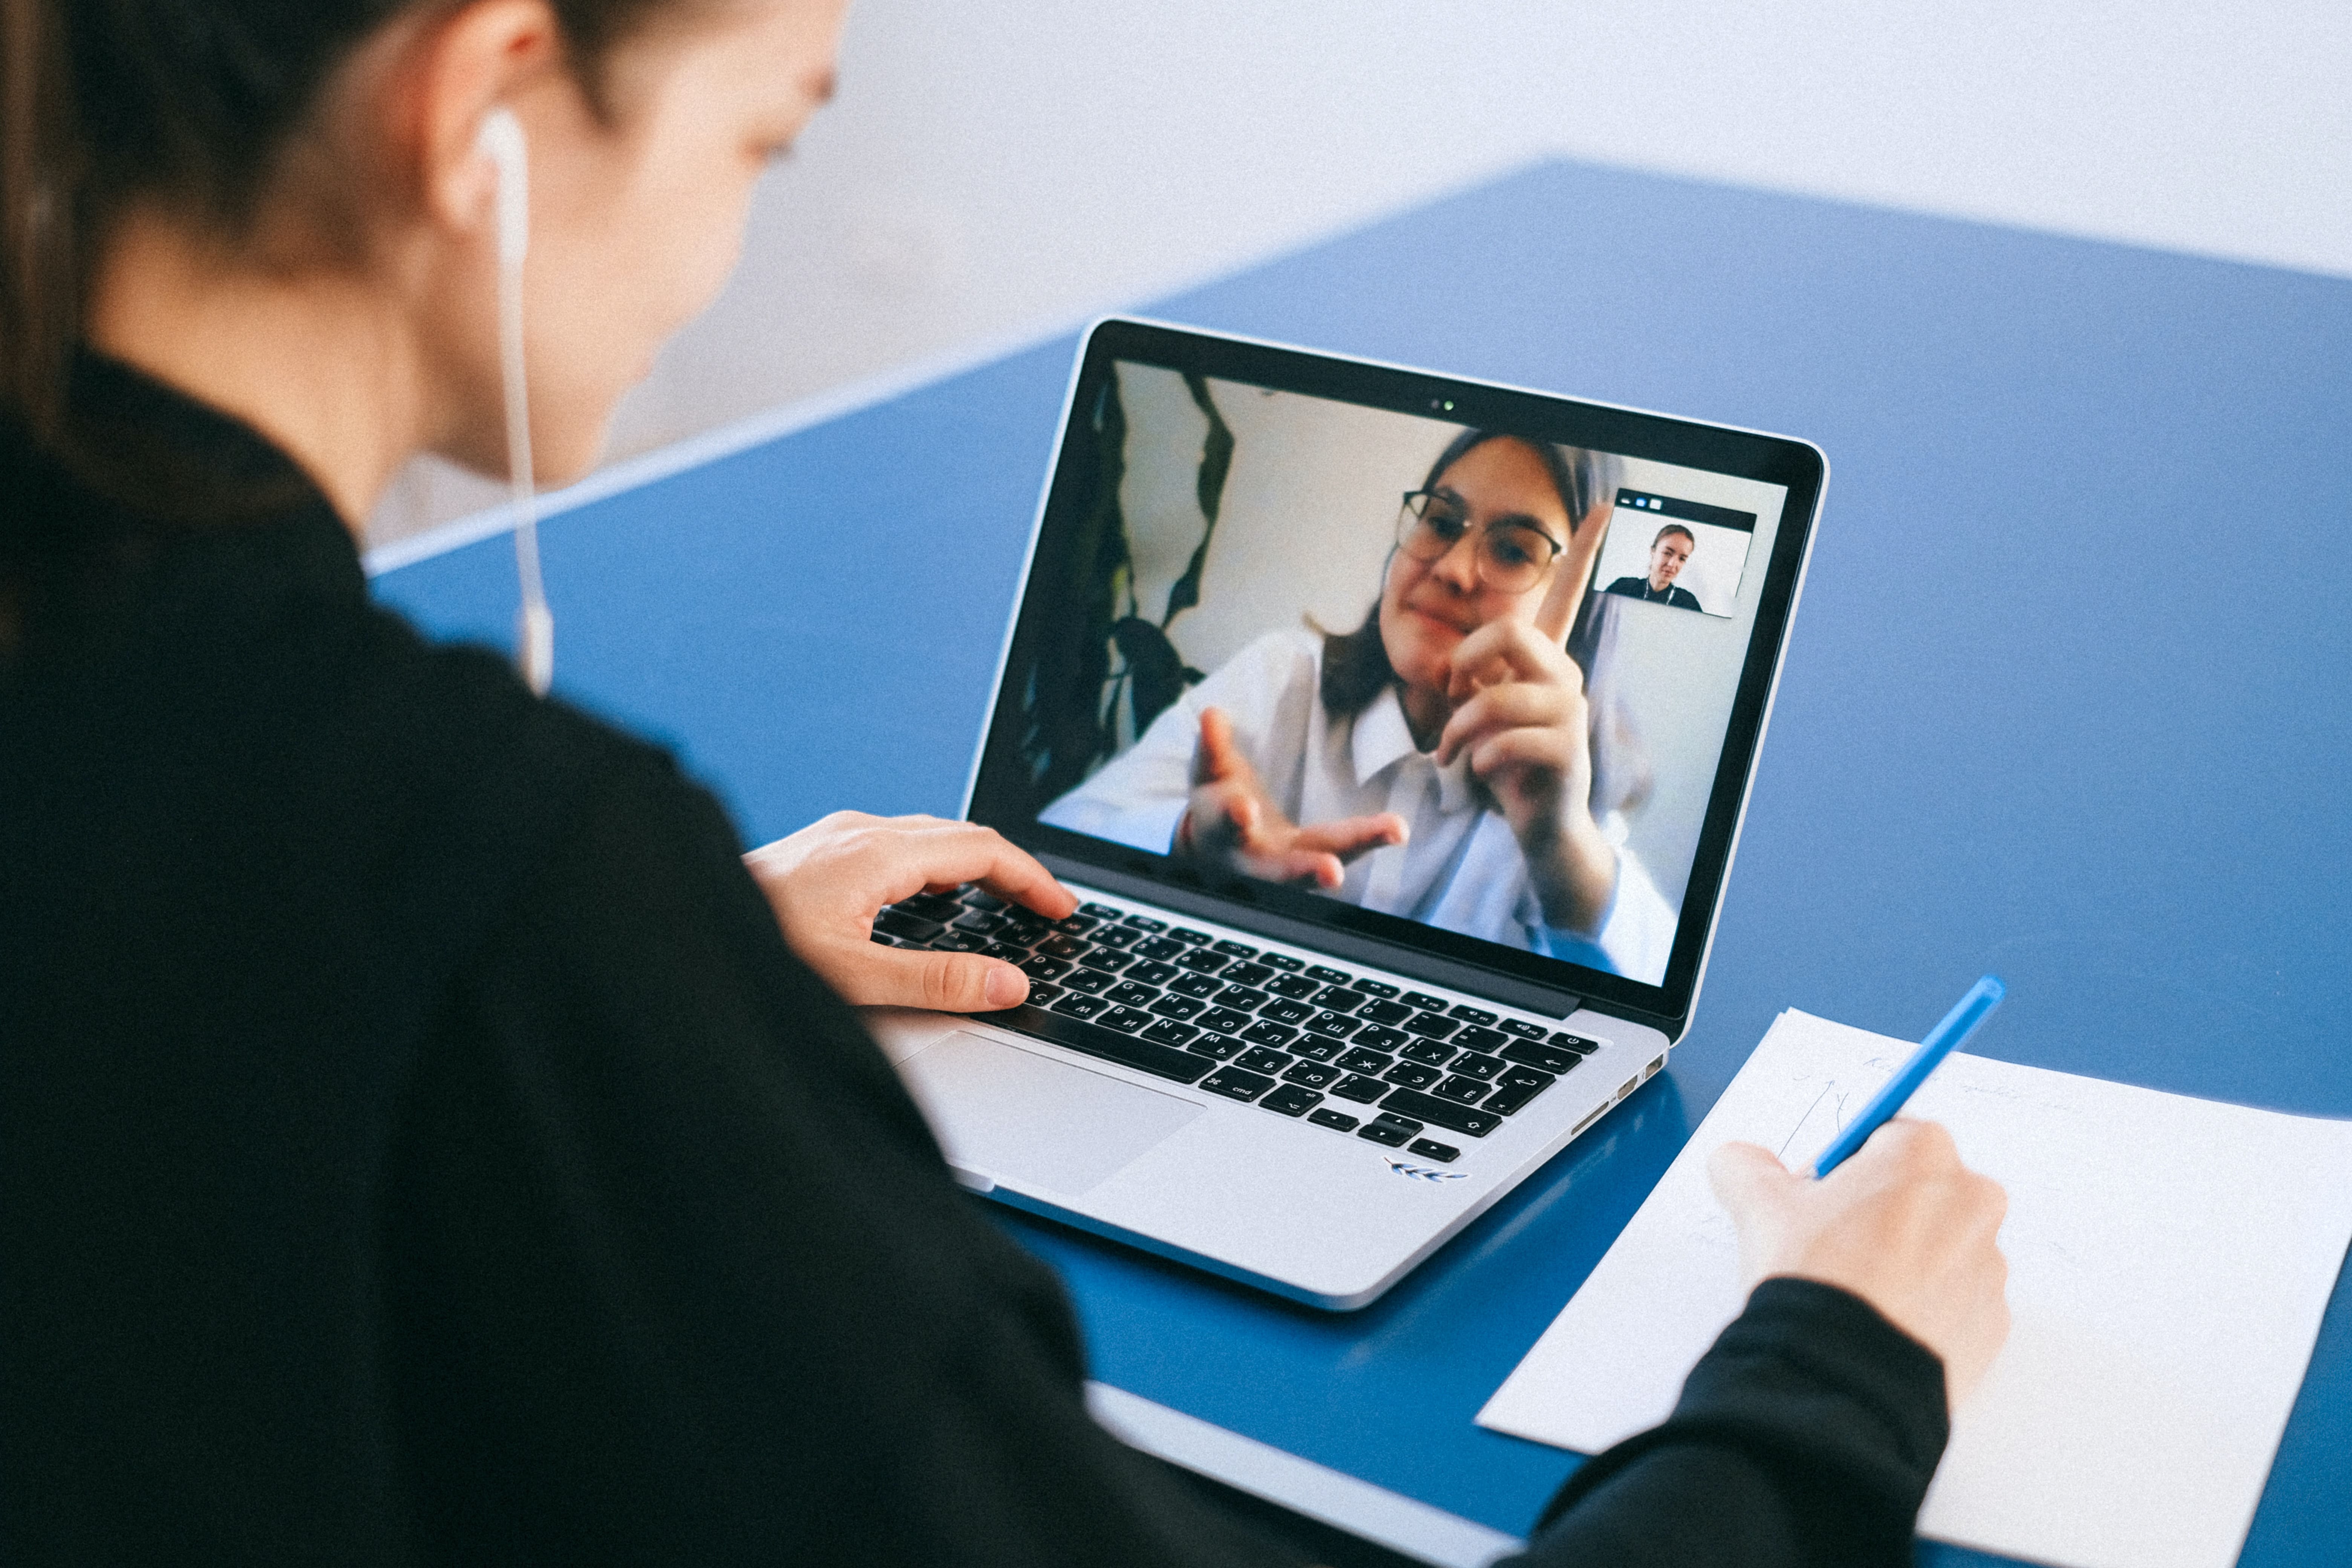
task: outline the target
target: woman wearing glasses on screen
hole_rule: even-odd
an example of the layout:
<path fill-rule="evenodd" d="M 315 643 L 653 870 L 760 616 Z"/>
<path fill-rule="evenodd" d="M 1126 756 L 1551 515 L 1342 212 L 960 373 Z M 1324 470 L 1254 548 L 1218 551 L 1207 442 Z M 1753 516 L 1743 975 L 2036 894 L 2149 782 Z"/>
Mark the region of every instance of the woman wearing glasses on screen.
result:
<path fill-rule="evenodd" d="M 131 1562 L 1169 1564 L 1287 1561 L 1088 1417 L 1079 1330 L 1056 1279 L 973 1207 L 847 1001 L 981 1005 L 1009 965 L 868 942 L 875 911 L 928 884 L 975 880 L 1050 916 L 1076 901 L 1026 856 L 971 824 L 840 818 L 744 859 L 724 812 L 658 751 L 530 688 L 486 651 L 432 646 L 369 600 L 353 533 L 398 463 L 425 449 L 502 472 L 499 182 L 529 149 L 530 433 L 551 479 L 584 468 L 620 393 L 721 282 L 758 174 L 829 94 L 838 7 L 806 0 L 0 0 L 0 1249 L 1 1538 L 10 1564 Z M 1982 1368 L 2000 1297 L 1985 1205 L 1943 1141 L 1885 1135 L 1825 1183 L 1804 1183 L 1752 1151 L 1731 1202 L 1766 1285 L 1693 1379 L 1676 1419 L 1580 1470 L 1533 1551 L 1545 1563 L 1816 1563 L 1898 1556 L 1942 1440 L 1945 1403 Z"/>
<path fill-rule="evenodd" d="M 1160 715 L 1138 743 L 1039 815 L 1045 823 L 1156 851 L 1208 858 L 1247 876 L 1314 887 L 1365 907 L 1560 957 L 1654 984 L 1663 980 L 1677 917 L 1626 844 L 1627 816 L 1647 788 L 1640 752 L 1608 703 L 1588 700 L 1586 672 L 1567 650 L 1616 489 L 1607 456 L 1475 428 L 1454 437 L 1402 507 L 1378 601 L 1360 628 L 1343 636 L 1280 631 L 1252 643 Z"/>

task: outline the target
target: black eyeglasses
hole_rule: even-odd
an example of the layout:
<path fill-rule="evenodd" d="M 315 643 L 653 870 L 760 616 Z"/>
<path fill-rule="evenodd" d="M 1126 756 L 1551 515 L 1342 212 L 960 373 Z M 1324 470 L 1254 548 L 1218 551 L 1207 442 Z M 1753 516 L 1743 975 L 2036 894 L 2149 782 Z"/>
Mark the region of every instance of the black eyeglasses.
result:
<path fill-rule="evenodd" d="M 1488 587 L 1509 594 L 1527 591 L 1542 579 L 1564 548 L 1559 541 L 1529 522 L 1507 518 L 1481 526 L 1475 552 L 1476 577 Z M 1466 509 L 1456 497 L 1441 492 L 1417 490 L 1405 492 L 1397 522 L 1396 545 L 1415 560 L 1431 563 L 1443 557 L 1473 529 Z"/>

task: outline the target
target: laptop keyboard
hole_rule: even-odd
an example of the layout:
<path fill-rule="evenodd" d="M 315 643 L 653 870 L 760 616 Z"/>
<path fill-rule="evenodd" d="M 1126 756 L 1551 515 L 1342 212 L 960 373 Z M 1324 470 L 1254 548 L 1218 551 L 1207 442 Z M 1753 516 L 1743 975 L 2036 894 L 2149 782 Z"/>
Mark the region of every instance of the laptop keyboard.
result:
<path fill-rule="evenodd" d="M 1029 1001 L 989 1021 L 1077 1050 L 1326 1129 L 1445 1163 L 1459 1158 L 1459 1147 L 1424 1135 L 1431 1127 L 1482 1139 L 1601 1047 L 1599 1043 L 1471 1001 L 1329 965 L 1100 900 L 1055 922 L 969 887 L 905 899 L 877 915 L 871 940 L 887 945 L 982 953 L 1017 964 L 1032 978 Z"/>

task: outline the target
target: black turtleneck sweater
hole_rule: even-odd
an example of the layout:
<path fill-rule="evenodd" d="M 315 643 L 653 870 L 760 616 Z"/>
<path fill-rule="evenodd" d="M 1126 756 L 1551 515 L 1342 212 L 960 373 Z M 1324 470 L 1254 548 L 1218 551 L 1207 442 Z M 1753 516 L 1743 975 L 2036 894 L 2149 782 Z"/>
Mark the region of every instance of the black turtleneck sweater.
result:
<path fill-rule="evenodd" d="M 86 481 L 0 423 L 0 1546 L 12 1563 L 169 1561 L 1202 1563 L 1278 1559 L 1092 1424 L 1082 1406 L 1082 1347 L 1059 1284 L 952 1186 L 922 1120 L 856 1019 L 787 950 L 719 807 L 657 751 L 528 691 L 488 652 L 432 647 L 370 601 L 350 533 L 297 468 L 251 432 L 116 365 L 84 360 L 74 406 L 108 479 Z M 1549 1511 L 1532 1554 L 1546 1564 L 1907 1563 L 1910 1524 L 1946 1436 L 1936 1361 L 1852 1296 L 1782 1280 L 1768 1284 L 1693 1375 L 1673 1421 L 1584 1467 Z"/>

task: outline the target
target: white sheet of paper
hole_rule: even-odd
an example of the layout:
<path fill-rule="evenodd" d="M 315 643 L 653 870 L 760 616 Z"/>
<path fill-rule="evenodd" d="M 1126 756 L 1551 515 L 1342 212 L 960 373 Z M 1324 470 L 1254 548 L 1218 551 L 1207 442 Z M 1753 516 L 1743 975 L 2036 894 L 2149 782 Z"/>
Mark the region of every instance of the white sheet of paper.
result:
<path fill-rule="evenodd" d="M 2071 1568 L 2225 1568 L 2239 1555 L 2352 1233 L 2352 1122 L 2283 1115 L 1957 1054 L 1938 1068 L 1906 1111 L 1948 1126 L 1967 1163 L 2002 1181 L 2011 1200 L 2000 1243 L 2010 1260 L 2013 1333 L 1983 1384 L 1955 1417 L 1953 1437 L 1921 1514 L 1922 1534 L 1977 1549 Z M 1777 1150 L 1793 1169 L 1807 1165 L 1915 1047 L 1794 1011 L 1783 1013 L 1595 1271 L 1478 1415 L 1480 1426 L 1556 1446 L 1593 1453 L 1667 1416 L 1687 1372 L 1743 1303 L 1733 1228 L 1707 1186 L 1706 1160 L 1723 1142 L 1744 1139 Z"/>

